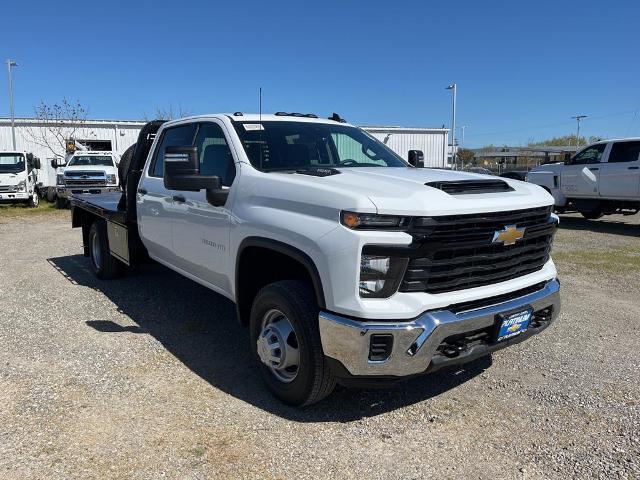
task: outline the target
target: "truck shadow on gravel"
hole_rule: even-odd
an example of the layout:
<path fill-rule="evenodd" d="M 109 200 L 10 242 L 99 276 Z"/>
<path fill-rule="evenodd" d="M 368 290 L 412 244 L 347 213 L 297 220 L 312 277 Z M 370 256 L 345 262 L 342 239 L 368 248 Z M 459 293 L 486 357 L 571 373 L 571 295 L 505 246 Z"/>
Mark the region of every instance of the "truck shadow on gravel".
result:
<path fill-rule="evenodd" d="M 86 325 L 106 335 L 122 334 L 150 334 L 188 368 L 216 388 L 266 411 L 296 422 L 347 422 L 374 416 L 435 397 L 477 376 L 491 365 L 490 357 L 471 362 L 462 368 L 443 370 L 427 376 L 417 377 L 403 382 L 391 388 L 368 390 L 345 389 L 338 386 L 332 395 L 320 403 L 301 409 L 292 408 L 280 403 L 267 391 L 249 353 L 248 330 L 237 323 L 234 303 L 221 296 L 159 265 L 144 266 L 142 273 L 111 281 L 99 281 L 89 269 L 86 259 L 80 255 L 47 259 L 72 285 L 88 287 L 102 293 L 137 325 L 122 326 L 110 320 L 87 319 Z"/>
<path fill-rule="evenodd" d="M 623 236 L 640 237 L 640 225 L 636 224 L 628 223 L 616 220 L 611 220 L 606 218 L 597 220 L 590 220 L 579 217 L 560 216 L 559 228 L 567 230 L 586 231 L 598 233 L 603 233 Z"/>

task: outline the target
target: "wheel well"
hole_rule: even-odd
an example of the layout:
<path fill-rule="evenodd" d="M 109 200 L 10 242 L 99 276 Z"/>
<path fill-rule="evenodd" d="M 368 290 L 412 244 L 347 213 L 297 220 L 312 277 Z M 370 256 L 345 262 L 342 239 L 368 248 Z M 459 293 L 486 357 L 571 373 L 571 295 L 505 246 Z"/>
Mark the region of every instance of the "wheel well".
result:
<path fill-rule="evenodd" d="M 83 244 L 84 256 L 89 257 L 88 242 L 89 231 L 91 226 L 99 217 L 92 213 L 82 209 L 76 208 L 72 208 L 72 228 L 82 227 Z"/>
<path fill-rule="evenodd" d="M 277 242 L 268 242 L 268 245 L 253 244 L 240 248 L 236 271 L 236 304 L 238 319 L 244 325 L 248 324 L 252 303 L 259 290 L 266 285 L 283 280 L 299 280 L 307 282 L 312 286 L 316 294 L 316 298 L 319 306 L 324 308 L 324 295 L 317 270 L 310 258 L 301 251 Z M 263 243 L 261 242 L 248 242 L 252 243 Z"/>

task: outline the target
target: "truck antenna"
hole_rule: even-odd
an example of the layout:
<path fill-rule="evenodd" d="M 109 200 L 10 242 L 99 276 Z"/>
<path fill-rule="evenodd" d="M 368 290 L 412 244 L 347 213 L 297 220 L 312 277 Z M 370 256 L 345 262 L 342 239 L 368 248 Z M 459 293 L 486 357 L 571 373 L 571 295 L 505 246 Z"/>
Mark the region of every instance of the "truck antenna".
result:
<path fill-rule="evenodd" d="M 263 127 L 262 126 L 262 89 L 263 88 L 259 87 L 259 125 L 260 123 L 259 130 L 260 133 L 259 136 L 260 168 L 261 171 L 263 168 L 263 164 L 262 160 L 263 156 L 262 131 Z"/>

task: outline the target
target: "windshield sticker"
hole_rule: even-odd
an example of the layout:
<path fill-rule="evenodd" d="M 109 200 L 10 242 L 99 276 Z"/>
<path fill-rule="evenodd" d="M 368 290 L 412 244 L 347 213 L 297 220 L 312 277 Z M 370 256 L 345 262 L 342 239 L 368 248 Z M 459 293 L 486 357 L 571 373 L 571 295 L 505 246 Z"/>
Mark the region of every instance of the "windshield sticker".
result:
<path fill-rule="evenodd" d="M 260 124 L 251 124 L 245 123 L 243 125 L 246 131 L 253 131 L 260 130 L 264 130 L 264 126 Z"/>

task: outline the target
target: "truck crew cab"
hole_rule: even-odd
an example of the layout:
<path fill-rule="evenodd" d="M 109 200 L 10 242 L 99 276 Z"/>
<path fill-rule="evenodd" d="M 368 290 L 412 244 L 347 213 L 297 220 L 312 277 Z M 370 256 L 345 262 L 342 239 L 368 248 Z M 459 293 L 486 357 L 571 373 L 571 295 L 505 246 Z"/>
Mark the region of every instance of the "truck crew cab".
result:
<path fill-rule="evenodd" d="M 529 182 L 542 186 L 553 195 L 556 208 L 560 211 L 574 210 L 580 212 L 586 219 L 596 219 L 608 214 L 619 213 L 630 215 L 637 213 L 640 209 L 640 137 L 597 142 L 582 149 L 564 163 L 558 163 L 539 166 L 531 170 L 526 177 Z"/>
<path fill-rule="evenodd" d="M 238 320 L 249 328 L 250 349 L 268 387 L 280 400 L 293 405 L 312 404 L 330 393 L 336 383 L 388 382 L 466 362 L 524 340 L 546 329 L 560 313 L 559 285 L 550 252 L 557 224 L 552 197 L 538 186 L 514 180 L 412 166 L 363 130 L 348 124 L 337 115 L 325 120 L 310 114 L 243 115 L 239 113 L 198 116 L 168 122 L 152 121 L 143 128 L 134 149 L 123 156 L 124 193 L 71 196 L 72 226 L 82 228 L 85 254 L 98 278 L 108 279 L 122 274 L 126 265 L 133 266 L 150 258 L 236 302 Z"/>
<path fill-rule="evenodd" d="M 37 171 L 41 166 L 40 159 L 32 155 L 34 154 L 21 151 L 2 151 L 0 154 L 0 203 L 26 203 L 33 208 L 39 206 L 39 198 L 37 190 Z"/>

